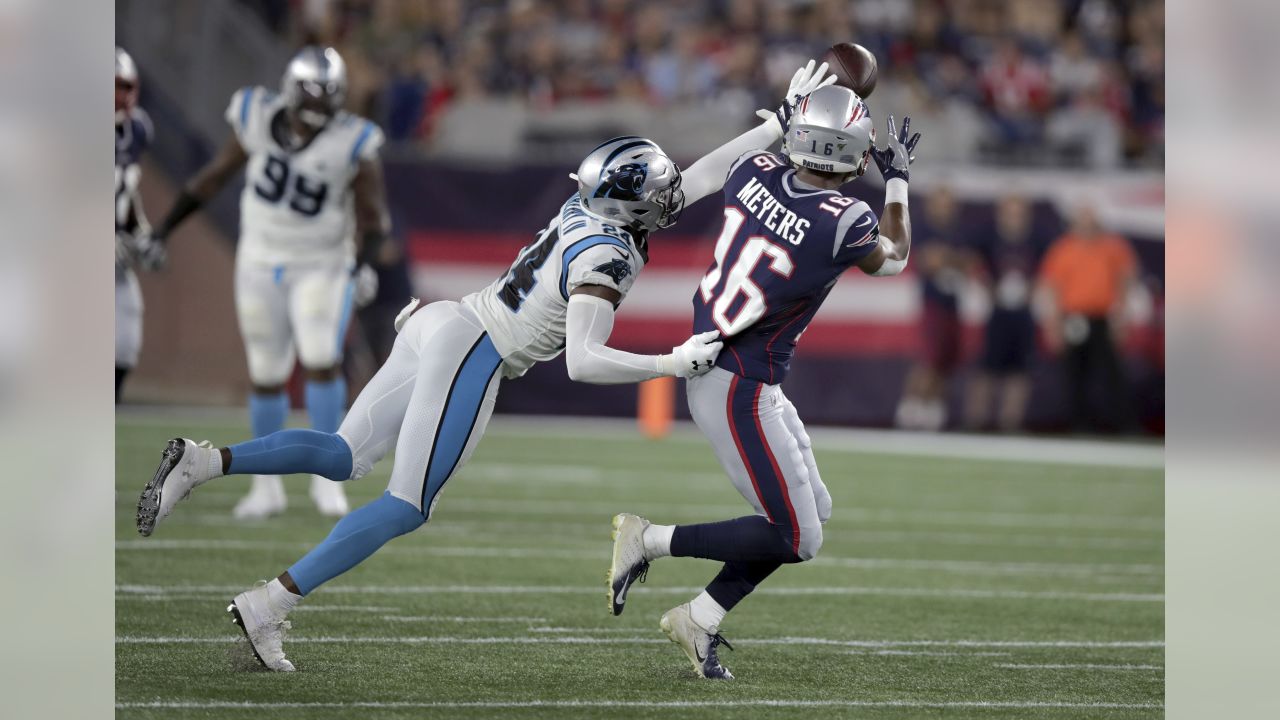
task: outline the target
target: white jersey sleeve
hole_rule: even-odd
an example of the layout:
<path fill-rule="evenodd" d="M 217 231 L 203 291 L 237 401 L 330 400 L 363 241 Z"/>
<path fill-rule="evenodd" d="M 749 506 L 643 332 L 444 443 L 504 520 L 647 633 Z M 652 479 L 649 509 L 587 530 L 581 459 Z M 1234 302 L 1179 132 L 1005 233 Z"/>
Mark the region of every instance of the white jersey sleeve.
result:
<path fill-rule="evenodd" d="M 565 254 L 567 269 L 564 280 L 568 295 L 582 285 L 597 285 L 607 287 L 618 292 L 625 298 L 634 283 L 639 271 L 635 252 L 620 239 L 607 235 L 599 235 L 586 238 L 568 249 Z"/>
<path fill-rule="evenodd" d="M 504 375 L 509 378 L 522 375 L 532 364 L 557 357 L 565 349 L 567 308 L 572 291 L 584 285 L 599 285 L 613 289 L 625 297 L 644 265 L 644 237 L 608 224 L 587 212 L 576 193 L 532 244 L 522 250 L 509 270 L 488 287 L 462 299 L 462 303 L 474 311 L 488 332 L 495 347 L 504 358 Z"/>

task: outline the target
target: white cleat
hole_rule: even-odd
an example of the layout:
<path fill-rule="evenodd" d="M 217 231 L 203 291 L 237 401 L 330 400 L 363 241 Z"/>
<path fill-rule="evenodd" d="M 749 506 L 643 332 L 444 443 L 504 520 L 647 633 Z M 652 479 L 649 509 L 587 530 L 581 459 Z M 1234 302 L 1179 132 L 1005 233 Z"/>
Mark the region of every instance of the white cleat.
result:
<path fill-rule="evenodd" d="M 607 592 L 610 612 L 617 617 L 623 612 L 628 590 L 635 581 L 645 581 L 649 567 L 644 550 L 644 531 L 651 524 L 647 520 L 633 514 L 621 513 L 614 517 L 612 523 L 613 553 L 611 565 L 607 573 Z"/>
<path fill-rule="evenodd" d="M 253 475 L 250 492 L 239 500 L 233 510 L 233 517 L 238 520 L 254 520 L 263 519 L 283 512 L 287 506 L 286 495 L 281 477 L 277 475 Z"/>
<path fill-rule="evenodd" d="M 731 645 L 718 633 L 711 633 L 693 622 L 690 611 L 690 605 L 686 603 L 670 610 L 661 617 L 660 627 L 672 642 L 680 646 L 692 664 L 697 675 L 704 678 L 731 680 L 735 676 L 719 662 L 716 648 L 722 644 L 731 650 Z"/>
<path fill-rule="evenodd" d="M 318 475 L 311 475 L 310 496 L 320 514 L 331 517 L 341 517 L 346 515 L 350 510 L 342 483 L 330 480 Z"/>
<path fill-rule="evenodd" d="M 139 533 L 144 536 L 150 536 L 157 524 L 168 516 L 178 502 L 190 496 L 193 489 L 210 479 L 209 469 L 210 453 L 217 452 L 207 440 L 198 444 L 189 439 L 177 438 L 169 441 L 162 455 L 162 460 L 153 477 L 145 486 L 137 506 L 136 522 Z"/>
<path fill-rule="evenodd" d="M 285 656 L 282 646 L 285 633 L 291 626 L 284 618 L 286 613 L 276 608 L 270 599 L 265 582 L 252 589 L 236 596 L 227 608 L 234 621 L 243 631 L 257 660 L 270 671 L 291 672 L 295 670 L 293 665 Z"/>

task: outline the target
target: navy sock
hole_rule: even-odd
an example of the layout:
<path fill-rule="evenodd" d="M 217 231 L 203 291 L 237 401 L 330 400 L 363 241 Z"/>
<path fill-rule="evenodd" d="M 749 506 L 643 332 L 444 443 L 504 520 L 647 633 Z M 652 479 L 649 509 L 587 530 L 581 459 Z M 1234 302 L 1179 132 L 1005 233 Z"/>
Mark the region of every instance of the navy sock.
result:
<path fill-rule="evenodd" d="M 339 520 L 325 540 L 287 570 L 302 595 L 306 595 L 320 585 L 352 568 L 370 556 L 384 544 L 394 538 L 412 531 L 424 523 L 424 515 L 413 505 L 387 492 L 372 502 L 355 510 Z"/>
<path fill-rule="evenodd" d="M 275 394 L 265 394 L 251 393 L 248 400 L 251 430 L 254 438 L 261 438 L 284 428 L 289 410 L 289 399 L 287 393 L 282 391 Z"/>
<path fill-rule="evenodd" d="M 720 522 L 676 526 L 671 540 L 671 555 L 678 557 L 695 557 L 730 562 L 771 561 L 781 563 L 793 563 L 801 561 L 791 547 L 789 529 L 784 537 L 781 528 L 762 516 L 753 515 Z"/>
<path fill-rule="evenodd" d="M 305 402 L 313 429 L 325 432 L 337 432 L 341 422 L 347 394 L 347 385 L 344 377 L 340 376 L 334 379 L 326 381 L 308 381 L 305 386 Z"/>
<path fill-rule="evenodd" d="M 732 609 L 744 598 L 754 590 L 756 586 L 782 565 L 779 561 L 759 561 L 757 562 L 729 562 L 724 565 L 719 573 L 706 588 L 707 593 L 722 607 L 727 611 Z"/>
<path fill-rule="evenodd" d="M 336 434 L 302 429 L 289 429 L 230 446 L 231 460 L 224 474 L 247 474 L 280 475 L 296 473 L 312 473 L 337 481 L 348 480 L 351 475 L 353 463 L 351 451 L 345 440 Z"/>

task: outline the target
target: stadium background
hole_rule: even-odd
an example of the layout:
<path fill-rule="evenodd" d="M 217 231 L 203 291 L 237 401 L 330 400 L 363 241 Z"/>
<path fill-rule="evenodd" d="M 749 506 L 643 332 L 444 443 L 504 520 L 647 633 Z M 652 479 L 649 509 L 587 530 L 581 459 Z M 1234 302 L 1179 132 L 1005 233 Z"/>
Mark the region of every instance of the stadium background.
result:
<path fill-rule="evenodd" d="M 573 188 L 566 175 L 600 138 L 627 133 L 648 134 L 684 165 L 750 125 L 755 107 L 773 107 L 793 68 L 837 40 L 857 40 L 881 58 L 880 82 L 869 104 L 880 128 L 885 114 L 908 115 L 925 136 L 912 182 L 918 252 L 939 236 L 982 252 L 994 234 L 996 204 L 1014 192 L 1032 202 L 1032 245 L 1039 255 L 1063 233 L 1078 205 L 1094 207 L 1105 228 L 1123 234 L 1140 259 L 1140 281 L 1123 303 L 1127 394 L 1144 432 L 1163 430 L 1163 3 L 1095 0 L 999 0 L 824 2 L 587 2 L 386 2 L 343 0 L 220 2 L 124 0 L 117 3 L 117 41 L 137 58 L 143 79 L 141 104 L 154 118 L 158 136 L 144 173 L 143 198 L 153 220 L 228 132 L 221 114 L 232 91 L 245 84 L 275 85 L 292 50 L 310 39 L 332 43 L 344 54 L 351 71 L 350 107 L 382 123 L 392 141 L 384 157 L 398 252 L 387 253 L 378 304 L 363 313 L 350 333 L 348 371 L 355 392 L 375 366 L 390 317 L 411 293 L 428 299 L 460 297 L 497 277 Z M 126 401 L 242 404 L 248 385 L 231 299 L 232 248 L 237 228 L 238 186 L 223 193 L 210 212 L 177 232 L 168 271 L 142 277 L 147 309 L 143 356 Z M 923 349 L 920 278 L 913 272 L 895 279 L 843 279 L 802 342 L 786 389 L 812 424 L 892 425 L 906 373 Z M 687 336 L 692 291 L 707 265 L 718 228 L 718 206 L 703 202 L 687 211 L 678 226 L 655 237 L 653 261 L 622 312 L 615 336 L 622 348 L 662 351 Z M 628 386 L 583 389 L 570 384 L 559 361 L 503 387 L 499 413 L 634 414 L 636 391 Z M 956 418 L 978 354 L 992 293 L 979 274 L 966 279 L 960 297 L 966 353 L 948 394 Z M 1026 425 L 1035 431 L 1066 428 L 1066 397 L 1057 359 L 1040 347 L 1035 357 Z M 959 200 L 959 211 L 946 227 L 930 227 L 924 211 L 933 196 L 949 192 Z M 850 187 L 875 207 L 882 199 L 878 175 Z"/>

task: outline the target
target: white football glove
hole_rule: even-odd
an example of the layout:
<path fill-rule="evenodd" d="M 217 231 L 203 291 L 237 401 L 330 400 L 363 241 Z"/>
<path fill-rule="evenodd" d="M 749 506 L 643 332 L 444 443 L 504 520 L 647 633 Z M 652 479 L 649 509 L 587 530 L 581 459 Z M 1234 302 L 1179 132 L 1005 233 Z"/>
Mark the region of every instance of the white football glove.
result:
<path fill-rule="evenodd" d="M 167 247 L 164 239 L 147 234 L 142 234 L 135 237 L 134 248 L 138 263 L 143 268 L 150 271 L 158 271 L 163 269 L 167 262 Z"/>
<path fill-rule="evenodd" d="M 681 346 L 673 348 L 672 353 L 658 356 L 659 371 L 664 375 L 679 377 L 694 377 L 704 374 L 712 369 L 719 353 L 723 347 L 723 343 L 719 338 L 719 331 L 714 330 L 690 336 Z"/>
<path fill-rule="evenodd" d="M 405 306 L 398 314 L 393 323 L 395 331 L 399 333 L 415 310 L 420 306 L 421 302 L 418 298 L 411 298 L 410 303 Z"/>
<path fill-rule="evenodd" d="M 363 308 L 372 302 L 376 297 L 379 285 L 376 271 L 367 264 L 361 264 L 352 274 L 352 279 L 354 283 L 354 292 L 353 297 L 356 307 Z"/>
<path fill-rule="evenodd" d="M 801 99 L 819 88 L 835 83 L 837 78 L 834 74 L 827 75 L 828 63 L 824 62 L 815 69 L 815 61 L 810 59 L 806 65 L 797 70 L 792 79 L 782 103 L 777 110 L 772 111 L 765 109 L 758 110 L 756 115 L 766 120 L 777 120 L 779 133 L 785 132 L 795 108 Z"/>

